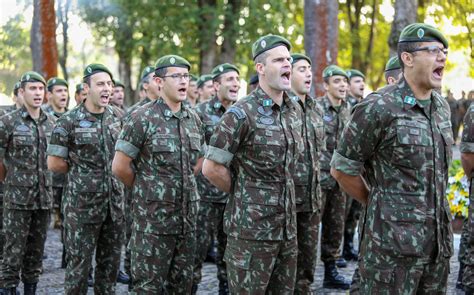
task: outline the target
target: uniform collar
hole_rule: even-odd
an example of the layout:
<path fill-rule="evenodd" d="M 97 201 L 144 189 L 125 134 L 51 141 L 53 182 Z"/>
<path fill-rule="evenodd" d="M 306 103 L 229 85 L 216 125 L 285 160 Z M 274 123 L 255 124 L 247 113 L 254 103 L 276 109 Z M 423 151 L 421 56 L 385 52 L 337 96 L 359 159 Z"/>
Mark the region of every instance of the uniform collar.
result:
<path fill-rule="evenodd" d="M 258 95 L 257 96 L 257 98 L 258 104 L 266 108 L 272 108 L 272 109 L 277 106 L 274 102 L 272 98 L 259 86 L 255 89 L 254 94 Z M 294 102 L 290 97 L 286 91 L 283 92 L 283 97 L 281 109 L 285 107 L 286 106 L 290 108 L 295 108 L 294 103 Z"/>
<path fill-rule="evenodd" d="M 210 106 L 214 109 L 216 110 L 220 110 L 224 112 L 226 111 L 224 107 L 219 99 L 216 94 L 209 102 Z"/>
<path fill-rule="evenodd" d="M 188 111 L 186 106 L 183 105 L 183 103 L 181 103 L 181 114 L 182 115 L 178 116 L 172 112 L 168 105 L 165 102 L 161 96 L 156 102 L 157 105 L 160 109 L 162 113 L 166 120 L 168 120 L 173 117 L 180 119 L 183 118 L 188 117 L 189 115 Z"/>
<path fill-rule="evenodd" d="M 403 76 L 397 84 L 398 90 L 403 104 L 403 108 L 406 110 L 413 108 L 415 105 L 419 105 L 419 107 L 421 107 L 418 102 L 414 94 L 409 85 L 406 81 L 404 77 Z M 442 98 L 436 91 L 432 90 L 430 98 L 435 109 L 442 107 L 442 102 L 441 100 Z"/>
<path fill-rule="evenodd" d="M 26 108 L 27 107 L 23 105 L 20 110 L 21 113 L 21 117 L 24 119 L 30 118 L 31 120 L 36 121 L 36 120 L 31 117 Z M 42 122 L 47 119 L 47 115 L 46 114 L 40 106 L 40 113 L 39 115 L 38 122 Z"/>
<path fill-rule="evenodd" d="M 325 109 L 330 109 L 330 108 L 337 112 L 339 112 L 338 111 L 332 104 L 327 94 L 327 92 L 323 97 L 322 99 Z M 340 111 L 341 109 L 345 108 L 347 103 L 345 99 L 342 99 L 341 102 L 339 110 Z"/>
<path fill-rule="evenodd" d="M 82 102 L 79 106 L 77 120 L 87 120 L 93 122 L 97 121 L 97 119 L 93 114 L 89 112 L 85 106 L 84 102 Z M 104 114 L 104 118 L 102 119 L 105 119 L 105 114 L 110 111 L 109 106 L 107 106 L 104 111 L 103 114 Z"/>

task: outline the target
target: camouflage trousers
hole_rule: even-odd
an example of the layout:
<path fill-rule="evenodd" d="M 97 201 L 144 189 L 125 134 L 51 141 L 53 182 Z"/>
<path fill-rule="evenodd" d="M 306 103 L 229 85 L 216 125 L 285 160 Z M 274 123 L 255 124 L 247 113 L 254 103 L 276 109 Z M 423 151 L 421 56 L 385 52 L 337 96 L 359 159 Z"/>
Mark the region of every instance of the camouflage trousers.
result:
<path fill-rule="evenodd" d="M 5 234 L 4 255 L 2 262 L 0 276 L 0 287 L 16 287 L 19 283 L 21 270 L 21 280 L 25 283 L 37 283 L 42 272 L 42 260 L 47 233 L 48 222 L 50 214 L 50 210 L 20 210 L 4 208 L 3 230 Z"/>
<path fill-rule="evenodd" d="M 344 237 L 347 236 L 353 237 L 355 233 L 358 222 L 360 218 L 361 213 L 362 209 L 362 205 L 359 202 L 352 198 L 348 195 L 344 193 L 342 194 L 345 195 L 346 199 L 345 225 L 344 228 Z"/>
<path fill-rule="evenodd" d="M 317 256 L 317 249 L 319 234 L 320 212 L 297 212 L 297 232 L 298 250 L 297 265 L 295 294 L 312 294 L 310 287 L 314 280 L 314 274 L 316 266 Z"/>
<path fill-rule="evenodd" d="M 88 274 L 92 264 L 92 260 L 95 250 L 95 254 L 96 265 L 94 277 L 95 278 L 94 289 L 94 294 L 114 294 L 115 290 L 116 280 L 120 263 L 121 241 L 123 230 L 123 219 L 113 221 L 109 211 L 102 222 L 96 222 L 97 218 L 82 218 L 78 216 L 72 212 L 66 211 L 64 225 L 65 244 L 67 259 L 67 263 L 65 279 L 65 294 L 86 294 L 88 286 L 87 283 Z"/>
<path fill-rule="evenodd" d="M 132 294 L 190 294 L 193 280 L 194 257 L 196 240 L 195 236 L 195 232 L 190 232 L 183 235 L 157 235 L 137 231 L 133 228 L 131 240 L 129 244 L 131 252 L 131 265 L 133 281 L 133 287 Z"/>
<path fill-rule="evenodd" d="M 227 282 L 227 278 L 226 265 L 223 259 L 225 248 L 226 248 L 227 238 L 223 228 L 223 216 L 225 208 L 225 203 L 217 203 L 200 201 L 198 220 L 198 225 L 196 233 L 196 243 L 197 241 L 196 249 L 194 273 L 193 284 L 199 284 L 202 276 L 201 271 L 202 265 L 207 255 L 210 244 L 211 245 L 212 238 L 216 233 L 217 239 L 217 251 L 216 255 L 217 277 L 220 283 Z"/>
<path fill-rule="evenodd" d="M 463 285 L 468 287 L 474 291 L 474 204 L 472 196 L 470 200 L 471 202 L 469 208 L 469 218 L 466 219 L 463 225 L 463 236 L 466 232 L 465 243 L 465 247 L 463 261 L 465 263 L 465 267 L 463 275 Z"/>
<path fill-rule="evenodd" d="M 449 263 L 449 258 L 442 258 L 437 261 L 433 260 L 428 262 L 417 258 L 395 258 L 384 255 L 374 257 L 374 261 L 365 261 L 363 260 L 359 262 L 359 273 L 360 277 L 359 290 L 360 294 L 394 295 L 401 294 L 446 294 L 447 288 L 447 281 L 450 268 Z"/>
<path fill-rule="evenodd" d="M 62 197 L 63 191 L 63 187 L 54 187 L 52 188 L 53 194 L 53 208 L 61 208 Z"/>
<path fill-rule="evenodd" d="M 3 250 L 5 242 L 5 237 L 3 229 L 3 216 L 4 212 L 3 199 L 3 189 L 1 189 L 0 194 L 0 262 L 2 261 L 3 257 Z"/>
<path fill-rule="evenodd" d="M 334 261 L 341 256 L 341 250 L 340 248 L 343 237 L 346 205 L 346 199 L 337 185 L 334 189 L 322 189 L 322 201 L 321 220 L 322 224 L 321 245 L 321 260 L 325 263 Z"/>
<path fill-rule="evenodd" d="M 125 222 L 124 233 L 124 237 L 123 244 L 125 248 L 124 269 L 127 274 L 131 275 L 131 254 L 129 249 L 128 244 L 131 238 L 132 226 L 131 210 L 132 198 L 132 191 L 129 189 L 125 189 L 124 194 L 124 218 Z"/>
<path fill-rule="evenodd" d="M 227 264 L 227 272 L 228 276 L 230 293 L 235 294 L 293 294 L 295 286 L 297 261 L 298 250 L 297 247 L 297 239 L 281 241 L 268 241 L 246 240 L 228 236 L 227 245 L 224 258 Z"/>

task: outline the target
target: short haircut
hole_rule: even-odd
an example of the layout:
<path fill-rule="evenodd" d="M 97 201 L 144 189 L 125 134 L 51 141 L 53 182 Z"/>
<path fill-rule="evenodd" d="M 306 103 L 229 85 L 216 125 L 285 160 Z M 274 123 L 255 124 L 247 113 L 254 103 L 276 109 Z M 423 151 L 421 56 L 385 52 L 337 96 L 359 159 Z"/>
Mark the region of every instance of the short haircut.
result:
<path fill-rule="evenodd" d="M 402 72 L 401 68 L 397 69 L 396 69 L 385 71 L 384 76 L 385 74 L 385 80 L 388 81 L 388 78 L 391 77 L 397 80 L 398 80 L 398 77 L 401 72 Z"/>
<path fill-rule="evenodd" d="M 167 71 L 167 70 L 166 66 L 165 68 L 161 68 L 157 70 L 155 70 L 155 76 L 162 78 L 166 75 Z"/>
<path fill-rule="evenodd" d="M 403 43 L 398 43 L 397 49 L 397 53 L 400 64 L 402 70 L 403 72 L 404 66 L 404 65 L 401 55 L 403 52 L 407 52 L 411 53 L 411 52 L 419 47 L 420 43 L 418 42 L 401 42 Z"/>
<path fill-rule="evenodd" d="M 20 88 L 15 88 L 13 91 L 14 96 L 18 96 L 18 89 Z"/>
<path fill-rule="evenodd" d="M 255 64 L 260 63 L 264 64 L 265 66 L 266 60 L 269 54 L 268 51 L 266 51 L 262 53 L 257 56 L 254 61 Z"/>
<path fill-rule="evenodd" d="M 87 84 L 87 86 L 88 84 L 90 88 L 91 84 L 91 75 L 88 76 L 83 79 L 83 83 Z"/>

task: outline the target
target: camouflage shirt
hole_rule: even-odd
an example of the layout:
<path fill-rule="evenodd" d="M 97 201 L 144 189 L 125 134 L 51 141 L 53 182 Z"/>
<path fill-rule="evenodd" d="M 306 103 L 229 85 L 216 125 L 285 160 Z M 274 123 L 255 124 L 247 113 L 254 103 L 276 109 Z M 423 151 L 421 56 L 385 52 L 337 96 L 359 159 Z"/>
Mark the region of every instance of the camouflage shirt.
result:
<path fill-rule="evenodd" d="M 104 112 L 99 115 L 90 113 L 82 103 L 58 119 L 52 135 L 50 144 L 48 148 L 48 155 L 64 158 L 69 163 L 69 170 L 67 174 L 67 188 L 63 198 L 63 209 L 68 207 L 78 214 L 77 218 L 85 218 L 92 223 L 104 221 L 109 210 L 113 220 L 120 220 L 123 216 L 123 184 L 112 175 L 111 166 L 114 155 L 114 145 L 121 129 L 121 123 L 114 113 L 110 106 L 106 107 Z"/>
<path fill-rule="evenodd" d="M 348 121 L 350 116 L 350 106 L 346 101 L 342 100 L 339 109 L 333 106 L 326 94 L 325 96 L 318 98 L 317 100 L 323 111 L 323 118 L 326 141 L 326 149 L 321 154 L 320 161 L 321 173 L 320 177 L 321 189 L 333 189 L 337 186 L 337 182 L 330 174 L 330 162 L 333 154 L 341 138 L 342 132 Z"/>
<path fill-rule="evenodd" d="M 0 110 L 0 116 L 2 116 L 6 114 L 14 111 L 17 110 L 16 104 L 13 104 L 13 105 L 1 107 Z"/>
<path fill-rule="evenodd" d="M 356 106 L 359 102 L 358 99 L 351 95 L 348 95 L 346 99 L 347 103 L 349 104 L 351 109 Z"/>
<path fill-rule="evenodd" d="M 47 168 L 47 162 L 46 149 L 54 124 L 55 118 L 47 114 L 40 110 L 40 115 L 38 119 L 32 119 L 24 106 L 20 109 L 9 113 L 0 118 L 0 160 L 3 160 L 7 172 L 5 182 L 4 207 L 11 209 L 33 210 L 40 209 L 52 209 L 52 193 L 51 189 L 52 181 L 52 177 L 50 172 Z"/>
<path fill-rule="evenodd" d="M 66 107 L 65 112 L 60 113 L 55 111 L 54 110 L 52 106 L 48 104 L 44 104 L 40 107 L 44 110 L 43 111 L 49 114 L 58 118 L 64 114 L 68 111 Z"/>
<path fill-rule="evenodd" d="M 132 212 L 133 228 L 141 232 L 157 234 L 181 234 L 195 230 L 199 196 L 197 192 L 196 182 L 190 160 L 193 154 L 200 154 L 205 147 L 201 122 L 193 110 L 183 105 L 180 112 L 174 114 L 162 98 L 142 106 L 137 111 L 136 116 L 131 117 L 125 124 L 116 145 L 116 150 L 122 152 L 131 157 L 136 168 L 136 173 L 133 188 Z"/>
<path fill-rule="evenodd" d="M 463 130 L 460 148 L 461 153 L 474 153 L 474 104 L 471 104 L 468 109 L 464 118 L 463 126 Z M 469 233 L 472 241 L 474 241 L 474 179 L 472 174 L 467 177 L 470 179 L 469 211 L 468 226 Z"/>
<path fill-rule="evenodd" d="M 319 181 L 319 176 L 320 166 L 319 161 L 321 156 L 321 152 L 326 149 L 325 135 L 324 130 L 323 115 L 323 111 L 320 106 L 314 98 L 307 96 L 304 104 L 295 94 L 291 93 L 302 109 L 303 133 L 303 140 L 305 144 L 304 153 L 300 155 L 294 175 L 296 203 L 298 212 L 315 212 L 321 208 L 321 195 Z"/>
<path fill-rule="evenodd" d="M 125 115 L 125 119 L 123 120 L 127 120 L 130 115 L 136 110 L 146 104 L 147 104 L 152 101 L 150 98 L 146 97 L 145 98 L 131 106 L 131 107 L 127 109 L 127 113 Z"/>
<path fill-rule="evenodd" d="M 356 106 L 332 160 L 332 166 L 338 170 L 350 175 L 359 175 L 363 168 L 370 188 L 360 250 L 363 257 L 372 261 L 379 255 L 389 255 L 393 257 L 414 257 L 425 263 L 434 257 L 450 257 L 453 251 L 450 209 L 445 194 L 447 185 L 448 169 L 452 155 L 451 147 L 453 143 L 448 103 L 433 90 L 429 105 L 424 105 L 415 99 L 413 93 L 403 78 L 398 84 L 386 87 L 383 93 L 373 93 Z"/>
<path fill-rule="evenodd" d="M 229 167 L 232 172 L 232 186 L 224 216 L 224 224 L 225 230 L 228 235 L 243 239 L 258 240 L 284 240 L 296 238 L 296 208 L 293 176 L 295 169 L 296 162 L 303 150 L 301 111 L 297 103 L 284 94 L 283 102 L 281 106 L 274 104 L 272 99 L 259 87 L 246 97 L 237 101 L 223 116 L 210 140 L 206 158 Z"/>
<path fill-rule="evenodd" d="M 208 145 L 211 137 L 215 130 L 216 126 L 220 119 L 226 111 L 226 110 L 217 97 L 216 95 L 215 97 L 208 101 L 198 104 L 195 109 L 196 112 L 202 121 L 205 132 L 205 140 Z M 198 190 L 201 197 L 201 201 L 213 202 L 220 203 L 226 203 L 228 197 L 227 193 L 221 191 L 211 184 L 202 174 L 201 171 L 197 177 Z"/>

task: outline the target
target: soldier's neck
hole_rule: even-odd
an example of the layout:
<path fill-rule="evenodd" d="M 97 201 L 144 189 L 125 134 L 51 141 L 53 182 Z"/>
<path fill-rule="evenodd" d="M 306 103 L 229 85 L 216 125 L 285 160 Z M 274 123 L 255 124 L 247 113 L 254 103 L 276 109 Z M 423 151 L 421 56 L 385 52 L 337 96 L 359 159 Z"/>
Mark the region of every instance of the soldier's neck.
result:
<path fill-rule="evenodd" d="M 280 106 L 282 105 L 283 99 L 283 93 L 285 93 L 281 90 L 277 90 L 270 87 L 266 83 L 262 83 L 263 81 L 260 84 L 260 86 L 265 93 L 274 101 L 274 103 Z"/>
<path fill-rule="evenodd" d="M 95 114 L 102 113 L 105 111 L 105 108 L 98 105 L 95 105 L 92 101 L 92 99 L 86 99 L 84 103 L 84 106 L 88 112 Z"/>
<path fill-rule="evenodd" d="M 25 107 L 31 118 L 36 119 L 38 119 L 40 115 L 40 107 L 31 107 L 26 104 L 25 103 Z"/>
<path fill-rule="evenodd" d="M 63 113 L 65 112 L 65 108 L 60 108 L 54 105 L 55 104 L 50 104 L 54 111 L 54 112 L 59 113 Z"/>
<path fill-rule="evenodd" d="M 220 99 L 217 95 L 217 98 L 221 103 L 223 107 L 227 110 L 233 103 L 234 102 L 226 99 Z"/>
<path fill-rule="evenodd" d="M 181 103 L 180 101 L 176 102 L 171 100 L 164 96 L 162 96 L 163 100 L 168 106 L 173 113 L 176 113 L 181 110 Z"/>
<path fill-rule="evenodd" d="M 410 75 L 411 74 L 407 72 L 403 75 L 405 75 L 405 80 L 407 84 L 408 84 L 416 99 L 421 100 L 426 100 L 431 98 L 431 94 L 433 89 L 427 87 L 418 81 L 417 77 Z"/>
<path fill-rule="evenodd" d="M 342 100 L 334 97 L 329 93 L 327 93 L 327 96 L 332 106 L 340 106 L 342 102 Z"/>
<path fill-rule="evenodd" d="M 304 104 L 306 99 L 306 94 L 302 94 L 298 93 L 294 90 L 293 89 L 294 94 L 295 94 L 299 97 L 300 101 Z"/>

